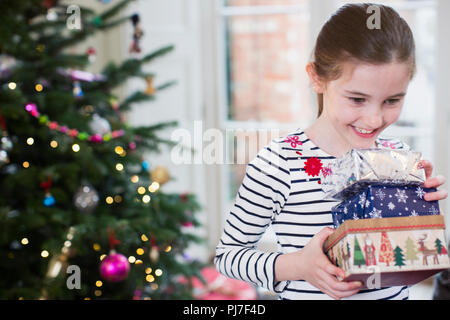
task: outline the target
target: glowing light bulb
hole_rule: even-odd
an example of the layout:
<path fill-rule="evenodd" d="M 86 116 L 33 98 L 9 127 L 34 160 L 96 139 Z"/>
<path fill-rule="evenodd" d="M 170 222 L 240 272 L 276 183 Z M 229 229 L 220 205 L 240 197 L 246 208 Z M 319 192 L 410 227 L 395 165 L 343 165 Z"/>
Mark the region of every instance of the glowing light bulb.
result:
<path fill-rule="evenodd" d="M 34 139 L 31 137 L 29 137 L 26 142 L 27 142 L 28 145 L 33 145 L 34 143 Z"/>
<path fill-rule="evenodd" d="M 139 187 L 137 191 L 138 191 L 139 194 L 143 194 L 147 191 L 146 190 L 145 188 L 141 186 L 142 187 Z"/>
<path fill-rule="evenodd" d="M 157 191 L 158 190 L 160 186 L 158 182 L 152 182 L 152 183 L 148 188 L 149 192 L 153 192 L 152 193 Z"/>

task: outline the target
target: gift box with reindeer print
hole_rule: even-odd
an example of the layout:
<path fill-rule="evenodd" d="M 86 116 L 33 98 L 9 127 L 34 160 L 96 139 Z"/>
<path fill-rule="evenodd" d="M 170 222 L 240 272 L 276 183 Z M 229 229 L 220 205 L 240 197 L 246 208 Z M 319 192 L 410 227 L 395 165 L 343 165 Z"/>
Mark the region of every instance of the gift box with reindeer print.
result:
<path fill-rule="evenodd" d="M 328 239 L 325 244 L 325 251 L 330 260 L 345 271 L 344 281 L 361 281 L 366 288 L 372 289 L 390 286 L 409 285 L 415 284 L 437 273 L 450 268 L 450 263 L 446 244 L 444 219 L 442 215 L 431 215 L 427 216 L 417 216 L 348 220 L 344 221 Z"/>

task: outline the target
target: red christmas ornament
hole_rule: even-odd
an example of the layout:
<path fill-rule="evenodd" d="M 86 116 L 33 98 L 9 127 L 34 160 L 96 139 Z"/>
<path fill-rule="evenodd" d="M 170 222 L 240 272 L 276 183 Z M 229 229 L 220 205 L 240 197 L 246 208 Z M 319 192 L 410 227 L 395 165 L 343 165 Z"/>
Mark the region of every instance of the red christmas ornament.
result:
<path fill-rule="evenodd" d="M 95 49 L 93 47 L 89 47 L 87 50 L 87 54 L 90 55 L 95 55 L 96 53 Z"/>
<path fill-rule="evenodd" d="M 54 121 L 50 121 L 48 125 L 50 129 L 54 130 L 58 130 L 59 128 L 59 126 L 57 122 Z"/>
<path fill-rule="evenodd" d="M 115 238 L 115 231 L 108 227 L 108 231 L 109 237 L 108 235 L 108 240 L 110 247 L 111 250 L 114 250 L 115 245 L 120 244 L 120 241 Z"/>
<path fill-rule="evenodd" d="M 69 136 L 74 137 L 76 137 L 78 134 L 79 133 L 78 130 L 74 129 L 70 129 L 68 132 Z"/>
<path fill-rule="evenodd" d="M 188 193 L 182 193 L 180 196 L 181 201 L 183 202 L 187 202 Z"/>
<path fill-rule="evenodd" d="M 321 160 L 315 157 L 310 157 L 304 164 L 304 168 L 306 173 L 310 176 L 318 176 L 323 166 Z"/>
<path fill-rule="evenodd" d="M 42 4 L 42 5 L 48 9 L 49 9 L 55 6 L 55 0 L 44 0 Z"/>

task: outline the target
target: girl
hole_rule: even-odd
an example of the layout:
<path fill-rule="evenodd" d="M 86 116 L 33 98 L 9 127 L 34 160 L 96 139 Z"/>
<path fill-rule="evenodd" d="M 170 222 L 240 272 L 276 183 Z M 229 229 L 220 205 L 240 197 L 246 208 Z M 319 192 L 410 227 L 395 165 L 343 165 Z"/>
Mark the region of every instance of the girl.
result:
<path fill-rule="evenodd" d="M 337 276 L 343 277 L 343 270 L 333 265 L 323 252 L 324 241 L 333 231 L 330 209 L 339 202 L 325 200 L 318 177 L 321 170 L 353 148 L 383 148 L 404 149 L 408 147 L 399 140 L 380 138 L 381 132 L 399 118 L 407 88 L 415 72 L 415 47 L 412 33 L 406 22 L 390 7 L 379 5 L 381 16 L 381 29 L 368 29 L 366 23 L 368 18 L 367 9 L 371 4 L 351 4 L 341 8 L 324 25 L 317 39 L 314 54 L 314 62 L 309 63 L 306 68 L 312 87 L 318 95 L 319 117 L 306 131 L 299 129 L 283 138 L 276 139 L 260 151 L 255 159 L 248 164 L 245 176 L 236 197 L 234 206 L 228 215 L 222 236 L 216 249 L 215 264 L 219 271 L 226 276 L 243 280 L 280 294 L 280 299 L 338 299 L 350 297 L 354 299 L 408 299 L 408 286 L 361 290 L 362 283 L 338 281 Z M 256 245 L 270 223 L 276 234 L 279 252 L 265 252 L 257 249 Z M 442 176 L 432 177 L 432 165 L 427 161 L 422 161 L 427 177 L 424 187 L 439 187 L 446 181 Z M 427 201 L 445 199 L 448 195 L 444 189 L 425 195 Z"/>

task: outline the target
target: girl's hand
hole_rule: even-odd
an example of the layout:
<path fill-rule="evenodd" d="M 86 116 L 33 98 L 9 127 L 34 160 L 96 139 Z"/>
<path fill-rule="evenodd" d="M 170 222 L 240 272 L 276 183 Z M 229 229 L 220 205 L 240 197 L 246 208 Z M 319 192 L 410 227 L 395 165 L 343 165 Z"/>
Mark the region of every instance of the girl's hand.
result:
<path fill-rule="evenodd" d="M 422 167 L 425 170 L 426 180 L 423 187 L 430 188 L 437 188 L 443 185 L 446 180 L 444 176 L 440 175 L 434 177 L 430 177 L 432 176 L 433 166 L 430 162 L 426 160 L 422 160 L 421 163 Z M 427 201 L 443 200 L 447 198 L 448 194 L 447 190 L 441 189 L 435 192 L 429 192 L 425 194 L 424 199 Z"/>
<path fill-rule="evenodd" d="M 290 254 L 290 268 L 294 268 L 297 279 L 305 280 L 329 296 L 335 299 L 339 299 L 356 294 L 362 287 L 362 282 L 346 282 L 340 281 L 335 277 L 345 278 L 345 271 L 332 264 L 323 251 L 323 246 L 325 241 L 330 234 L 335 230 L 331 228 L 324 228 L 312 238 L 310 242 L 301 250 Z"/>

